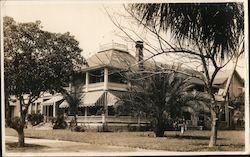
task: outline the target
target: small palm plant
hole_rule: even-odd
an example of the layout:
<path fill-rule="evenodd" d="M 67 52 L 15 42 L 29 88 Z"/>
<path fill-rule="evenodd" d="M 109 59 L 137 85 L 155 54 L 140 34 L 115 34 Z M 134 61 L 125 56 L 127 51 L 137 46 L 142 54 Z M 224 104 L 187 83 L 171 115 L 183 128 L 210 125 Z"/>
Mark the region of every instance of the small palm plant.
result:
<path fill-rule="evenodd" d="M 173 72 L 168 72 L 166 73 L 154 73 L 149 77 L 141 79 L 135 79 L 132 81 L 132 85 L 128 90 L 129 95 L 123 96 L 122 100 L 124 103 L 118 107 L 120 111 L 126 111 L 132 113 L 138 113 L 146 115 L 147 118 L 149 118 L 152 124 L 154 132 L 156 137 L 160 137 L 164 136 L 164 132 L 169 124 L 171 120 L 179 118 L 181 115 L 181 109 L 184 105 L 188 105 L 192 104 L 191 102 L 198 100 L 198 97 L 190 93 L 189 90 L 192 86 L 189 82 L 189 78 L 181 77 L 177 73 Z"/>

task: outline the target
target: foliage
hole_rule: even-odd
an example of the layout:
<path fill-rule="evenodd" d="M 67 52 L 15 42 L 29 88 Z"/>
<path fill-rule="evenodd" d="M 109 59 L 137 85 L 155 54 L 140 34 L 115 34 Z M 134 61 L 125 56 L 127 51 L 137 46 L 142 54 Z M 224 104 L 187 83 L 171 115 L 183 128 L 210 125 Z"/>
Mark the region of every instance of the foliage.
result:
<path fill-rule="evenodd" d="M 5 82 L 7 85 L 9 93 L 17 96 L 29 93 L 33 96 L 39 96 L 41 91 L 51 91 L 60 90 L 62 86 L 65 86 L 74 68 L 79 68 L 79 64 L 83 64 L 83 59 L 80 54 L 81 50 L 78 46 L 79 42 L 74 39 L 75 38 L 68 33 L 63 34 L 57 33 L 52 33 L 42 30 L 41 27 L 40 22 L 32 23 L 16 23 L 11 17 L 4 17 L 4 35 L 5 77 Z"/>
<path fill-rule="evenodd" d="M 122 100 L 124 104 L 117 107 L 120 112 L 124 112 L 129 111 L 137 115 L 144 115 L 150 119 L 154 129 L 156 136 L 163 136 L 165 130 L 167 129 L 166 126 L 171 126 L 173 123 L 173 121 L 181 117 L 181 108 L 185 105 L 191 105 L 194 101 L 198 101 L 198 97 L 195 96 L 188 92 L 188 91 L 191 86 L 192 85 L 188 82 L 189 78 L 184 78 L 178 77 L 176 73 L 172 72 L 167 73 L 160 73 L 154 74 L 150 77 L 140 80 L 132 81 L 133 86 L 127 90 L 129 94 L 123 97 Z M 141 78 L 141 76 L 138 77 Z"/>
<path fill-rule="evenodd" d="M 204 73 L 201 77 L 204 83 L 206 91 L 210 97 L 211 101 L 208 106 L 210 108 L 211 116 L 211 134 L 209 146 L 211 147 L 216 145 L 217 133 L 217 121 L 219 113 L 219 106 L 216 102 L 215 95 L 213 91 L 213 82 L 218 72 L 227 65 L 230 61 L 235 60 L 233 64 L 235 69 L 239 58 L 244 52 L 244 16 L 243 3 L 165 3 L 136 3 L 128 5 L 127 10 L 137 21 L 156 36 L 160 46 L 160 50 L 154 56 L 165 53 L 175 53 L 182 57 L 186 57 L 191 61 L 198 62 Z M 165 38 L 169 31 L 176 43 L 172 43 Z M 229 85 L 227 83 L 223 96 L 227 95 Z"/>
<path fill-rule="evenodd" d="M 69 77 L 74 70 L 78 70 L 84 62 L 83 58 L 80 53 L 82 51 L 79 47 L 79 42 L 69 33 L 53 33 L 43 30 L 40 21 L 25 23 L 16 23 L 12 17 L 4 17 L 3 23 L 4 31 L 4 66 L 5 96 L 7 101 L 10 95 L 15 95 L 19 100 L 21 107 L 21 124 L 17 130 L 21 137 L 19 142 L 20 146 L 24 146 L 24 142 L 23 129 L 25 124 L 25 120 L 29 105 L 39 98 L 40 94 L 47 91 L 52 92 L 60 92 L 69 81 Z M 8 115 L 6 120 L 11 123 L 11 121 Z M 6 101 L 8 107 L 8 100 L 7 102 Z"/>
<path fill-rule="evenodd" d="M 146 21 L 147 25 L 151 26 L 155 24 L 159 24 L 159 29 L 166 31 L 170 30 L 170 31 L 174 37 L 183 41 L 187 40 L 195 45 L 198 42 L 204 46 L 202 47 L 210 48 L 212 55 L 219 58 L 224 59 L 224 55 L 232 55 L 236 49 L 239 37 L 244 30 L 244 16 L 243 7 L 242 3 L 184 3 L 166 3 L 162 4 L 158 3 L 150 3 L 146 4 L 141 3 L 137 4 L 133 4 L 130 6 L 132 10 L 134 10 L 140 19 Z"/>
<path fill-rule="evenodd" d="M 75 126 L 71 128 L 71 131 L 78 132 L 85 132 L 86 128 L 85 126 Z"/>
<path fill-rule="evenodd" d="M 32 125 L 33 126 L 34 126 L 44 121 L 44 116 L 40 113 L 31 113 L 33 114 L 28 114 L 27 119 Z"/>
<path fill-rule="evenodd" d="M 237 97 L 232 100 L 231 98 L 230 103 L 234 108 L 235 109 L 241 111 L 245 112 L 244 111 L 245 99 L 245 93 L 244 92 L 242 93 Z"/>
<path fill-rule="evenodd" d="M 53 129 L 63 129 L 67 128 L 67 122 L 65 120 L 63 115 L 59 115 L 59 117 L 58 115 L 53 125 Z"/>

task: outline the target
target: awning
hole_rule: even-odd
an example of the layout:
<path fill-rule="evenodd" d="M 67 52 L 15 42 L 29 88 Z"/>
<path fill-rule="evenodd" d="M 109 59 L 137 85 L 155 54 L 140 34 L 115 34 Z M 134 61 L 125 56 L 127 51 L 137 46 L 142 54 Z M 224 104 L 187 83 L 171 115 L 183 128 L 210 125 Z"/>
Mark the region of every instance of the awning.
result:
<path fill-rule="evenodd" d="M 105 102 L 107 103 L 107 106 L 112 106 L 116 104 L 119 99 L 118 97 L 113 94 L 109 92 L 106 92 L 106 95 L 104 91 L 94 91 L 96 92 L 91 92 L 85 93 L 85 94 L 82 100 L 80 105 L 79 106 L 79 107 L 96 106 L 104 106 Z M 108 99 L 105 99 L 105 95 L 106 97 Z"/>
<path fill-rule="evenodd" d="M 65 100 L 59 105 L 59 108 L 68 108 L 69 106 L 68 102 Z"/>
<path fill-rule="evenodd" d="M 96 104 L 100 104 L 98 100 L 101 98 L 104 93 L 104 91 L 97 91 L 93 92 L 88 92 L 84 94 L 83 100 L 81 100 L 81 105 L 80 103 L 79 107 L 96 106 Z"/>
<path fill-rule="evenodd" d="M 120 100 L 118 97 L 113 94 L 109 92 L 107 92 L 107 106 L 112 106 L 116 104 L 116 102 Z"/>
<path fill-rule="evenodd" d="M 50 99 L 46 101 L 43 102 L 42 105 L 47 106 L 54 105 L 54 103 L 55 103 L 63 99 L 64 99 L 62 95 L 57 95 L 55 96 L 54 96 Z"/>

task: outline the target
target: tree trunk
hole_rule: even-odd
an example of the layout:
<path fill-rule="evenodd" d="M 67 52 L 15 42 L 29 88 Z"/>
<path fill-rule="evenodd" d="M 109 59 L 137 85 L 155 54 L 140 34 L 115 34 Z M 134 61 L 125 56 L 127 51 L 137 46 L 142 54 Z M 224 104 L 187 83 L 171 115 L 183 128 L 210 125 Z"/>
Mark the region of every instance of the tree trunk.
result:
<path fill-rule="evenodd" d="M 75 112 L 74 115 L 75 126 L 78 126 L 77 120 L 77 116 Z"/>
<path fill-rule="evenodd" d="M 217 117 L 216 112 L 211 109 L 211 121 L 212 119 L 211 124 L 211 134 L 210 138 L 209 147 L 213 147 L 216 146 L 217 136 L 217 126 L 218 128 L 217 123 Z"/>
<path fill-rule="evenodd" d="M 158 137 L 163 137 L 164 135 L 165 130 L 165 126 L 164 122 L 162 118 L 158 118 L 158 119 L 155 126 L 154 131 L 154 132 L 157 138 Z"/>
<path fill-rule="evenodd" d="M 18 131 L 17 130 L 18 134 L 18 147 L 24 147 L 25 146 L 24 141 L 24 127 L 20 127 Z"/>
<path fill-rule="evenodd" d="M 9 95 L 5 94 L 5 118 L 6 126 L 9 127 L 11 122 L 11 113 L 9 101 L 8 96 Z"/>

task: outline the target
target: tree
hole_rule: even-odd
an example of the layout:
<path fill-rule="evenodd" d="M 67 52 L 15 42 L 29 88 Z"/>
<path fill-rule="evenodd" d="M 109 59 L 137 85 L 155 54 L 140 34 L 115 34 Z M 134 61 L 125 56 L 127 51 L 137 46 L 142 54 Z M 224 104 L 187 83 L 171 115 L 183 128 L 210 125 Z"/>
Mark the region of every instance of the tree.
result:
<path fill-rule="evenodd" d="M 184 106 L 188 106 L 192 107 L 192 105 L 195 101 L 204 100 L 200 95 L 193 95 L 190 90 L 193 85 L 190 84 L 190 77 L 184 77 L 179 74 L 175 72 L 158 73 L 153 70 L 151 74 L 144 78 L 145 74 L 132 74 L 129 79 L 132 85 L 128 90 L 128 95 L 124 95 L 120 100 L 124 103 L 118 107 L 118 111 L 123 112 L 132 113 L 137 115 L 139 114 L 146 115 L 149 120 L 151 121 L 153 128 L 156 137 L 160 137 L 164 136 L 164 132 L 166 129 L 166 127 L 171 125 L 171 121 L 174 121 L 182 116 L 181 109 Z"/>
<path fill-rule="evenodd" d="M 53 33 L 42 30 L 41 22 L 39 21 L 27 23 L 16 23 L 12 17 L 4 17 L 4 66 L 5 96 L 6 110 L 8 110 L 10 96 L 13 95 L 17 98 L 20 104 L 20 117 L 10 118 L 9 112 L 6 112 L 6 125 L 16 130 L 19 138 L 18 143 L 20 147 L 24 146 L 24 130 L 27 113 L 29 106 L 44 92 L 48 92 L 52 93 L 57 92 L 65 92 L 64 88 L 69 82 L 69 78 L 74 70 L 79 69 L 84 60 L 80 53 L 82 51 L 79 47 L 79 42 L 69 33 L 59 34 L 61 33 Z M 24 100 L 26 96 L 27 101 Z"/>
<path fill-rule="evenodd" d="M 220 111 L 220 105 L 217 104 L 213 90 L 213 82 L 218 72 L 230 62 L 235 60 L 234 65 L 237 65 L 238 58 L 244 53 L 244 18 L 243 3 L 177 3 L 136 3 L 125 6 L 124 7 L 130 18 L 134 19 L 139 25 L 139 27 L 142 26 L 144 31 L 149 34 L 144 38 L 141 37 L 138 32 L 132 28 L 127 28 L 120 24 L 120 20 L 113 18 L 109 15 L 112 21 L 128 38 L 134 42 L 137 37 L 145 43 L 145 50 L 152 55 L 147 60 L 163 54 L 168 55 L 174 54 L 177 60 L 185 60 L 188 67 L 192 61 L 193 66 L 189 66 L 196 70 L 201 67 L 203 72 L 198 75 L 191 75 L 203 80 L 205 86 L 205 90 L 210 97 L 211 101 L 208 106 L 211 112 L 211 133 L 209 145 L 211 147 L 216 145 L 217 133 L 217 126 L 218 115 Z M 150 42 L 147 37 L 153 38 L 154 42 Z M 154 46 L 156 41 L 158 42 L 158 46 Z M 169 34 L 172 38 L 168 38 Z"/>
<path fill-rule="evenodd" d="M 70 75 L 70 84 L 71 84 L 69 88 L 70 88 L 69 91 L 66 91 L 66 90 L 63 92 L 62 93 L 66 101 L 68 102 L 69 106 L 70 112 L 73 113 L 74 117 L 74 122 L 73 127 L 77 126 L 77 118 L 78 108 L 81 103 L 81 102 L 83 98 L 83 84 L 78 82 L 77 80 L 79 76 L 77 75 L 81 72 L 77 71 L 74 71 L 74 74 L 73 72 L 71 77 Z"/>

